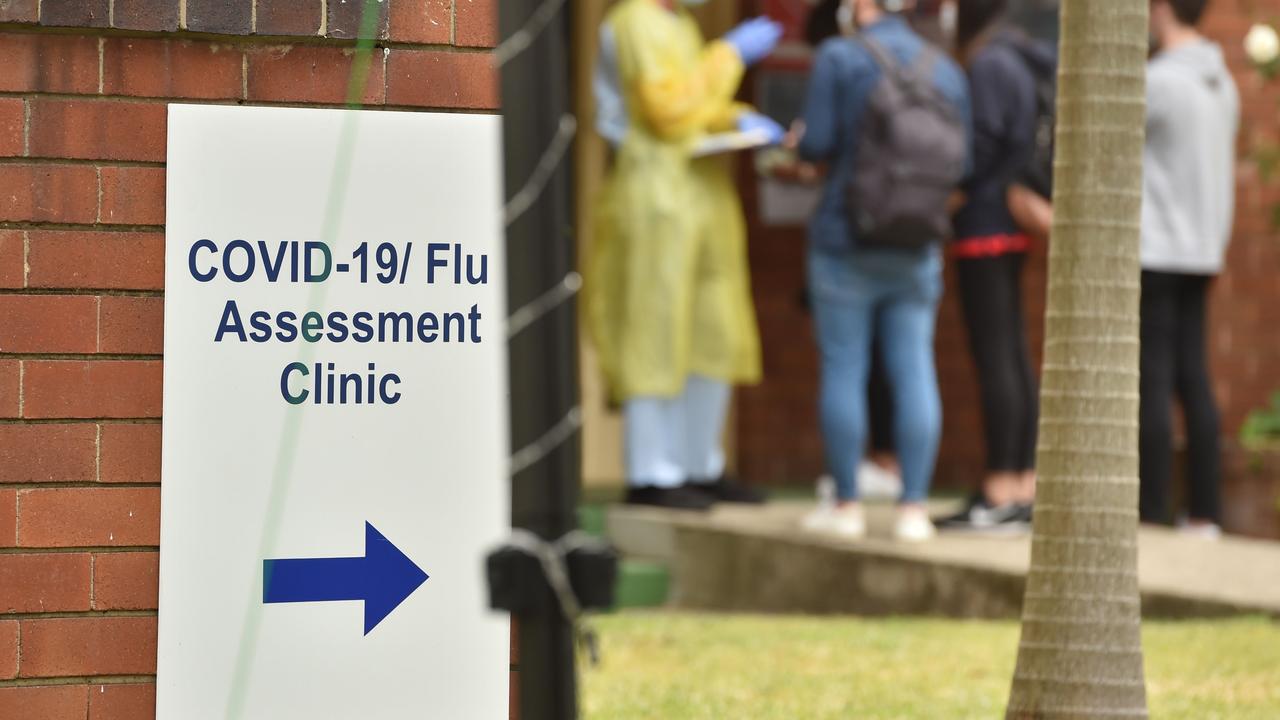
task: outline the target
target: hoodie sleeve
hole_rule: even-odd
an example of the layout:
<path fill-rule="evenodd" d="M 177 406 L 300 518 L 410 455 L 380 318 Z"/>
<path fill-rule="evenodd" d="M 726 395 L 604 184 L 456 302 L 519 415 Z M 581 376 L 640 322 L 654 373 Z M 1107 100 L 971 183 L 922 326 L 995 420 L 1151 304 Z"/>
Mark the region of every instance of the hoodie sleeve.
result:
<path fill-rule="evenodd" d="M 1006 65 L 1006 59 L 995 52 L 983 52 L 970 67 L 968 77 L 970 90 L 972 127 L 972 151 L 969 177 L 971 181 L 986 179 L 992 176 L 1007 157 L 1006 143 L 1014 125 L 1018 89 L 1018 84 Z"/>

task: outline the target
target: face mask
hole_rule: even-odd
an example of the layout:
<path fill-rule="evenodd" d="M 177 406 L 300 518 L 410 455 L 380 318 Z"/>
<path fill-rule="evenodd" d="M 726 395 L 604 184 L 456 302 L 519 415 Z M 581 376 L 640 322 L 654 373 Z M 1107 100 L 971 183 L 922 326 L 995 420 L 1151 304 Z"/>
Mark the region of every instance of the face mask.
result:
<path fill-rule="evenodd" d="M 950 40 L 954 40 L 956 34 L 958 22 L 958 4 L 953 1 L 949 2 L 944 2 L 939 9 L 939 13 L 938 17 L 940 29 L 944 37 Z"/>
<path fill-rule="evenodd" d="M 852 5 L 850 2 L 844 2 L 837 8 L 836 18 L 837 24 L 843 35 L 854 35 L 857 31 L 857 27 Z"/>

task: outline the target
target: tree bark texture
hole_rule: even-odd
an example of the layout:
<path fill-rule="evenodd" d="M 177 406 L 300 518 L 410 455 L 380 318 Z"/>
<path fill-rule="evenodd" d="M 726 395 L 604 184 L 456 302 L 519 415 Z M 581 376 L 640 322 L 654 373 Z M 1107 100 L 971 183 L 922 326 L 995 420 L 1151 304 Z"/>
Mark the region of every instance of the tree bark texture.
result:
<path fill-rule="evenodd" d="M 1054 204 L 1038 456 L 1039 485 L 1035 511 L 1031 566 L 1024 599 L 1021 640 L 1007 717 L 1016 720 L 1078 718 L 1147 718 L 1140 629 L 1140 600 L 1137 575 L 1138 419 L 1140 265 L 1139 253 L 1149 0 L 1062 0 Z"/>

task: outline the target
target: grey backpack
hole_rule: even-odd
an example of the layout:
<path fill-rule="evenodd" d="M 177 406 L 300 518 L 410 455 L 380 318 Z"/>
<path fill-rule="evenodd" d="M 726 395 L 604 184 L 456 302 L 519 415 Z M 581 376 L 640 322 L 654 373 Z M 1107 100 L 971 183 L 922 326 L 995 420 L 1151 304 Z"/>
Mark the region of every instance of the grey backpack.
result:
<path fill-rule="evenodd" d="M 882 77 L 872 92 L 857 139 L 856 159 L 847 191 L 848 209 L 859 247 L 894 249 L 918 249 L 943 240 L 949 231 L 948 199 L 963 177 L 968 150 L 964 123 L 959 109 L 940 92 L 934 82 L 934 68 L 940 52 L 926 44 L 909 67 L 901 64 L 878 41 L 864 36 L 855 40 L 866 48 L 882 71 Z"/>

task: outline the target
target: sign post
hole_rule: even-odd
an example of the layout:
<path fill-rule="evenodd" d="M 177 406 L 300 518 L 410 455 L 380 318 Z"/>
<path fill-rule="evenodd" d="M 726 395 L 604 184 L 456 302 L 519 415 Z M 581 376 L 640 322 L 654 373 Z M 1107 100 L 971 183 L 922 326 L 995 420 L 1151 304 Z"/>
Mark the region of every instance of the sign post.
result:
<path fill-rule="evenodd" d="M 253 719 L 505 718 L 508 711 L 509 623 L 487 610 L 482 558 L 508 532 L 508 427 L 500 125 L 498 116 L 175 105 L 170 107 L 166 255 L 164 419 L 158 690 L 158 720 Z"/>

